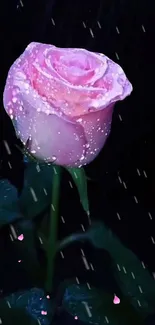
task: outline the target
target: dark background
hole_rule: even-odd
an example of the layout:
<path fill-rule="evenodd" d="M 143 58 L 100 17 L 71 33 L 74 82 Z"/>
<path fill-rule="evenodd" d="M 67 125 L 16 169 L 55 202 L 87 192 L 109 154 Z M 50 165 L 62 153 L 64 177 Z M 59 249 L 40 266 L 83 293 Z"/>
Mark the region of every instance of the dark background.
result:
<path fill-rule="evenodd" d="M 155 9 L 153 0 L 63 0 L 23 0 L 23 4 L 16 0 L 4 0 L 0 6 L 0 36 L 1 40 L 0 78 L 1 103 L 0 108 L 0 130 L 1 134 L 0 153 L 1 167 L 0 171 L 1 177 L 9 179 L 19 190 L 22 186 L 24 167 L 21 154 L 16 148 L 17 140 L 10 120 L 4 111 L 2 97 L 6 78 L 9 67 L 31 41 L 35 41 L 54 44 L 59 47 L 76 47 L 85 48 L 92 51 L 103 53 L 121 65 L 133 86 L 133 91 L 130 97 L 116 104 L 113 116 L 112 130 L 109 138 L 101 153 L 96 160 L 86 167 L 87 174 L 95 180 L 89 184 L 89 196 L 92 218 L 102 220 L 115 231 L 125 245 L 131 248 L 148 267 L 151 273 L 155 271 L 155 242 L 151 237 L 155 238 L 155 149 L 154 86 L 154 67 L 155 49 L 154 45 L 155 33 Z M 17 262 L 17 258 L 8 234 L 8 229 L 3 228 L 0 233 L 0 289 L 7 293 L 31 285 L 24 272 Z M 79 203 L 79 199 L 76 192 L 70 188 L 68 180 L 64 181 L 64 187 L 61 210 L 66 222 L 60 224 L 60 237 L 81 229 L 81 223 L 87 227 L 88 223 Z M 77 275 L 86 281 L 87 277 L 81 257 L 80 245 L 66 250 L 65 258 L 60 257 L 59 268 L 63 266 L 64 274 L 60 278 Z M 101 257 L 106 256 L 105 252 L 96 250 L 87 246 L 85 252 L 89 260 L 96 265 L 97 273 L 95 281 L 102 282 L 106 268 L 106 262 L 103 266 Z M 9 159 L 2 140 L 8 141 L 12 154 Z M 8 158 L 12 167 L 8 166 Z"/>

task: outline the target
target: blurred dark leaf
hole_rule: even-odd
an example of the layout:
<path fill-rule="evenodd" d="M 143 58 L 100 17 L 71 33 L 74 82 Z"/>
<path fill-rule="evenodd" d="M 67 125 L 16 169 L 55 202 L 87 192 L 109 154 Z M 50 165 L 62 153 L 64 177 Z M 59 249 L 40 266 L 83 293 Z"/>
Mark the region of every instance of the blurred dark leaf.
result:
<path fill-rule="evenodd" d="M 84 234 L 92 243 L 95 247 L 99 248 L 103 248 L 108 251 L 113 260 L 113 269 L 115 277 L 120 288 L 123 294 L 129 298 L 134 306 L 139 309 L 146 315 L 154 311 L 155 293 L 155 281 L 146 268 L 143 262 L 141 262 L 133 252 L 123 245 L 116 235 L 113 234 L 111 230 L 106 227 L 103 223 L 99 222 L 92 224 L 92 227 Z"/>
<path fill-rule="evenodd" d="M 85 234 L 85 237 L 89 240 L 90 240 L 93 245 L 97 248 L 102 249 L 107 249 L 107 247 L 106 247 L 112 233 L 106 228 L 102 222 L 92 222 L 92 224 L 91 226 Z"/>
<path fill-rule="evenodd" d="M 118 305 L 113 303 L 114 296 L 105 292 L 105 293 L 101 291 L 94 288 L 89 288 L 85 285 L 70 285 L 66 290 L 63 301 L 63 305 L 64 309 L 75 317 L 77 316 L 80 320 L 91 324 L 95 324 L 102 325 L 108 323 L 115 325 L 122 325 L 126 324 L 130 325 L 132 324 L 139 325 L 143 325 L 142 320 L 140 316 L 128 302 L 128 301 L 122 299 Z"/>
<path fill-rule="evenodd" d="M 16 222 L 15 227 L 14 227 L 18 237 L 13 243 L 15 244 L 18 251 L 19 257 L 22 261 L 23 267 L 24 265 L 25 270 L 27 270 L 34 283 L 38 285 L 43 285 L 44 278 L 43 273 L 43 267 L 40 265 L 38 256 L 37 247 L 37 242 L 38 240 L 36 231 L 35 226 L 32 220 L 27 220 L 23 221 Z"/>
<path fill-rule="evenodd" d="M 22 218 L 22 216 L 20 212 L 19 205 L 17 189 L 6 179 L 2 179 L 4 180 L 0 180 L 0 227 L 13 222 L 18 219 Z"/>
<path fill-rule="evenodd" d="M 1 324 L 6 325 L 11 325 L 15 324 L 17 325 L 21 325 L 21 319 L 22 321 L 22 325 L 36 325 L 38 324 L 37 320 L 34 320 L 26 311 L 19 308 L 10 308 L 6 302 L 5 300 L 4 300 L 0 302 L 0 318 Z"/>
<path fill-rule="evenodd" d="M 54 167 L 53 166 L 46 163 L 40 163 L 30 162 L 26 164 L 26 167 L 24 177 L 24 185 L 20 198 L 19 202 L 20 204 L 20 208 L 24 216 L 25 217 L 29 219 L 35 217 L 41 213 L 49 206 L 51 201 L 52 183 L 52 179 Z"/>
<path fill-rule="evenodd" d="M 105 249 L 105 242 L 107 239 L 107 234 L 108 236 L 110 235 L 105 232 L 105 228 L 104 225 L 100 222 L 92 222 L 92 223 L 88 230 L 85 232 L 78 233 L 72 234 L 62 240 L 58 243 L 58 247 L 57 249 L 58 251 L 65 248 L 66 247 L 76 241 L 80 241 L 83 242 L 88 240 L 89 241 L 97 248 L 101 249 Z"/>
<path fill-rule="evenodd" d="M 37 288 L 33 288 L 32 290 L 14 293 L 7 297 L 0 300 L 0 315 L 2 324 L 7 325 L 22 325 L 36 325 L 38 324 L 43 325 L 49 325 L 51 321 L 52 309 L 52 305 L 51 300 L 47 298 L 43 290 Z"/>
<path fill-rule="evenodd" d="M 153 315 L 149 315 L 145 320 L 145 325 L 154 325 L 155 323 L 155 314 L 151 314 Z"/>

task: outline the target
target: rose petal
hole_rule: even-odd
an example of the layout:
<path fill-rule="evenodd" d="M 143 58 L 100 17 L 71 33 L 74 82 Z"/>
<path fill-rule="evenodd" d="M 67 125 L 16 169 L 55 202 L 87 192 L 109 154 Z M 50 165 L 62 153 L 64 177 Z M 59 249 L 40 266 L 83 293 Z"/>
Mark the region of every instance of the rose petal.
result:
<path fill-rule="evenodd" d="M 93 84 L 96 80 L 97 77 L 103 76 L 107 68 L 106 58 L 100 60 L 99 56 L 86 50 L 82 49 L 68 49 L 54 48 L 46 52 L 46 61 L 47 67 L 52 70 L 54 69 L 59 75 L 61 77 L 66 81 L 70 83 L 75 86 L 78 85 L 83 86 L 87 86 Z M 100 76 L 99 75 L 100 72 Z"/>
<path fill-rule="evenodd" d="M 31 152 L 38 158 L 61 165 L 66 165 L 70 166 L 80 164 L 80 160 L 83 156 L 85 152 L 86 140 L 82 125 L 66 118 L 58 113 L 53 107 L 49 109 L 49 105 L 40 98 L 30 86 L 28 87 L 26 93 L 24 88 L 26 84 L 20 80 L 14 80 L 14 86 L 10 83 L 6 86 L 4 94 L 4 101 L 6 109 L 10 116 L 10 108 L 14 113 L 15 117 L 14 124 L 17 134 L 24 143 L 26 143 L 28 139 L 31 139 Z M 13 95 L 14 91 L 18 86 L 18 92 L 15 98 Z M 48 113 L 52 112 L 52 114 Z"/>
<path fill-rule="evenodd" d="M 42 96 L 46 97 L 47 101 L 51 104 L 61 108 L 62 112 L 66 115 L 73 117 L 88 113 L 90 108 L 94 108 L 95 111 L 102 109 L 112 103 L 123 99 L 131 93 L 132 87 L 130 83 L 127 79 L 121 67 L 108 58 L 104 55 L 98 54 L 82 49 L 63 49 L 57 48 L 51 45 L 36 43 L 30 43 L 18 60 L 16 60 L 11 69 L 13 74 L 18 71 L 21 73 L 24 72 L 33 88 Z M 81 78 L 80 86 L 75 86 L 68 81 L 75 78 L 72 72 L 70 77 L 68 76 L 69 80 L 64 80 L 54 68 L 53 65 L 55 63 L 59 66 L 59 59 L 61 68 L 66 67 L 65 69 L 72 69 L 71 64 L 72 57 L 74 57 L 73 63 L 75 64 L 75 60 L 79 58 L 84 61 L 77 64 L 79 68 L 86 66 L 86 68 L 95 68 L 94 72 L 88 83 L 87 87 L 84 87 L 82 82 L 86 83 L 87 78 L 89 79 L 91 71 L 86 72 L 86 76 L 84 69 L 83 82 Z M 70 70 L 66 70 L 66 73 L 70 74 Z M 86 62 L 86 56 L 89 63 Z M 67 60 L 67 54 L 69 58 Z M 51 62 L 53 58 L 53 64 Z"/>
<path fill-rule="evenodd" d="M 32 140 L 31 149 L 35 156 L 41 159 L 45 159 L 50 162 L 54 162 L 60 165 L 70 165 L 72 166 L 78 162 L 82 158 L 84 153 L 85 153 L 85 149 L 86 141 L 82 126 L 75 123 L 72 123 L 57 116 L 52 114 L 50 115 L 45 115 L 45 113 L 38 113 L 34 119 L 34 123 L 30 132 Z"/>
<path fill-rule="evenodd" d="M 98 154 L 101 150 L 105 143 L 109 135 L 111 129 L 111 125 L 112 115 L 114 106 L 113 104 L 103 110 L 95 112 L 90 113 L 79 117 L 75 120 L 83 126 L 85 134 L 87 141 L 87 150 L 85 156 L 85 157 L 82 162 L 83 164 L 87 164 L 91 162 Z"/>
<path fill-rule="evenodd" d="M 90 83 L 90 81 L 93 77 L 95 73 L 93 70 L 85 71 L 81 70 L 80 68 L 74 67 L 67 67 L 64 65 L 60 63 L 58 63 L 56 67 L 55 65 L 56 72 L 57 71 L 61 77 L 65 79 L 69 82 L 74 85 L 85 85 Z"/>
<path fill-rule="evenodd" d="M 87 56 L 92 56 L 96 55 L 97 58 L 100 58 L 102 64 L 98 64 L 98 69 L 96 69 L 95 74 L 92 74 L 92 79 L 89 74 L 83 75 L 79 81 L 80 86 L 76 86 L 71 83 L 67 83 L 73 78 L 74 80 L 74 75 L 67 76 L 71 72 L 66 70 L 66 76 L 67 81 L 62 77 L 63 71 L 59 75 L 58 71 L 54 70 L 48 59 L 49 52 L 52 53 L 51 49 L 48 51 L 47 49 L 46 67 L 38 62 L 33 64 L 33 73 L 35 76 L 34 85 L 41 96 L 46 96 L 50 103 L 57 102 L 58 107 L 60 102 L 64 101 L 62 106 L 61 104 L 61 109 L 64 114 L 72 116 L 79 116 L 83 114 L 87 114 L 91 106 L 91 110 L 94 106 L 94 111 L 99 110 L 119 100 L 122 100 L 131 93 L 132 87 L 130 83 L 127 79 L 121 67 L 105 56 L 98 55 L 93 53 L 88 52 Z M 90 79 L 86 87 L 83 87 L 83 81 L 85 86 L 86 81 L 90 76 Z M 61 70 L 63 70 L 64 66 L 62 66 L 60 61 Z M 62 55 L 64 50 L 62 49 Z M 80 50 L 87 52 L 86 50 Z M 84 81 L 81 79 L 84 78 Z"/>

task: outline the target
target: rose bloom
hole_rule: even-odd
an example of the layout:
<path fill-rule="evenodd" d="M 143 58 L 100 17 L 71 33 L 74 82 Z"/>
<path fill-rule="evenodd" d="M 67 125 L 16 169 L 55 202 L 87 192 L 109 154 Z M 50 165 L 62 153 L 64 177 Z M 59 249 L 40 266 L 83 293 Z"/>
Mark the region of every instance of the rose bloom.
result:
<path fill-rule="evenodd" d="M 21 56 L 14 62 L 9 71 L 4 91 L 4 107 L 11 118 L 15 127 L 16 133 L 23 143 L 28 145 L 28 150 L 37 158 L 60 165 L 74 167 L 80 167 L 91 162 L 98 154 L 101 150 L 110 132 L 113 109 L 116 102 L 123 99 L 131 93 L 132 87 L 121 67 L 103 54 L 95 53 L 83 49 L 69 48 L 58 48 L 52 45 L 37 43 L 34 42 L 29 44 Z"/>

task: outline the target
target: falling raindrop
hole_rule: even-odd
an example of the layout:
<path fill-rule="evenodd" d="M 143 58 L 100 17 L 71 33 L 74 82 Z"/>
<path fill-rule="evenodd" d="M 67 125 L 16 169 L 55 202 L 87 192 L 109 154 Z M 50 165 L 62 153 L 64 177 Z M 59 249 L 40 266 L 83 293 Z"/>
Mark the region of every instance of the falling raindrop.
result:
<path fill-rule="evenodd" d="M 52 23 L 55 27 L 55 22 L 53 18 L 51 18 Z"/>
<path fill-rule="evenodd" d="M 101 30 L 101 25 L 99 21 L 97 21 L 98 26 Z"/>
<path fill-rule="evenodd" d="M 120 33 L 120 32 L 117 26 L 116 25 L 116 30 L 119 35 Z"/>
<path fill-rule="evenodd" d="M 5 147 L 8 154 L 9 155 L 11 155 L 11 151 L 9 146 L 6 140 L 3 141 Z"/>

